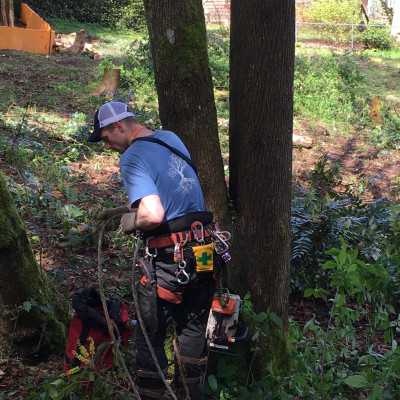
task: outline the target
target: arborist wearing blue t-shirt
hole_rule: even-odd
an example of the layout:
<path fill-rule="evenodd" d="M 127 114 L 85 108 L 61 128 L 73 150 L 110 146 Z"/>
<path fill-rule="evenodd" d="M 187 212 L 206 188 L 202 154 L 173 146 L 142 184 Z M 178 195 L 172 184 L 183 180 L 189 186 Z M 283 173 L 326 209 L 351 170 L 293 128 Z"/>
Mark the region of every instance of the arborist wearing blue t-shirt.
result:
<path fill-rule="evenodd" d="M 111 149 L 121 153 L 120 169 L 130 205 L 105 210 L 98 215 L 99 224 L 105 224 L 105 231 L 116 230 L 121 223 L 124 233 L 131 233 L 136 230 L 141 230 L 144 245 L 143 256 L 137 266 L 142 272 L 137 289 L 139 308 L 146 331 L 158 360 L 159 365 L 164 372 L 168 366 L 164 346 L 169 322 L 174 319 L 178 341 L 175 352 L 175 381 L 178 398 L 204 399 L 201 382 L 206 362 L 205 353 L 205 333 L 213 283 L 213 244 L 210 236 L 218 229 L 213 220 L 212 213 L 204 211 L 204 201 L 196 170 L 188 151 L 178 136 L 171 132 L 159 130 L 152 131 L 139 123 L 128 105 L 118 102 L 108 102 L 98 109 L 94 118 L 94 130 L 89 137 L 88 142 L 103 141 L 106 149 Z M 145 340 L 141 326 L 136 326 L 135 341 L 137 348 L 136 362 L 139 391 L 142 399 L 163 398 L 165 389 Z"/>

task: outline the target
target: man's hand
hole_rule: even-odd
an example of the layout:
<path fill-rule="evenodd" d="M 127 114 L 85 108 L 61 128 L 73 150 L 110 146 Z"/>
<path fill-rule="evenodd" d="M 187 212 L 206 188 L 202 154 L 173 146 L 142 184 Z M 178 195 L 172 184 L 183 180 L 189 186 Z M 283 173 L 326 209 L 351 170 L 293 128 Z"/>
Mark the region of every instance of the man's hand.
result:
<path fill-rule="evenodd" d="M 122 229 L 124 233 L 128 235 L 131 234 L 137 229 L 136 224 L 136 217 L 137 213 L 135 212 L 129 212 L 131 213 L 124 214 L 122 215 L 121 222 Z"/>
<path fill-rule="evenodd" d="M 111 231 L 115 231 L 119 227 L 121 220 L 122 215 L 131 212 L 127 206 L 118 206 L 120 207 L 105 209 L 99 214 L 97 218 L 97 222 L 94 229 L 94 233 L 102 230 L 104 225 L 104 229 L 106 232 Z"/>

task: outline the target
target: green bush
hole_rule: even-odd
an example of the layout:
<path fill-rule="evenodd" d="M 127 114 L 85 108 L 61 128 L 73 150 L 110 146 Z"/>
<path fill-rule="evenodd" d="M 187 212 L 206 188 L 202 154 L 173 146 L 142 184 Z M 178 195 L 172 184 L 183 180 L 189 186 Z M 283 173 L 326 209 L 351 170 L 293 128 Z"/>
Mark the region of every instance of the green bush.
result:
<path fill-rule="evenodd" d="M 229 30 L 221 28 L 217 30 L 207 30 L 207 40 L 209 61 L 213 79 L 214 86 L 227 89 L 229 85 Z"/>
<path fill-rule="evenodd" d="M 363 32 L 361 36 L 361 40 L 364 45 L 367 49 L 371 49 L 388 50 L 393 47 L 393 40 L 391 36 L 390 37 L 390 32 L 389 28 L 372 27 L 367 29 Z"/>
<path fill-rule="evenodd" d="M 333 24 L 358 24 L 361 18 L 360 13 L 360 0 L 311 0 L 309 8 L 305 13 L 304 17 L 307 22 Z M 332 41 L 349 41 L 351 36 L 351 27 L 345 26 L 316 26 L 315 29 L 324 39 Z"/>
<path fill-rule="evenodd" d="M 73 20 L 83 23 L 97 23 L 107 27 L 117 27 L 121 26 L 141 30 L 145 27 L 144 10 L 142 0 L 83 0 L 79 1 L 71 0 L 66 0 L 62 2 L 51 0 L 29 0 L 25 2 L 45 20 L 51 18 L 61 18 Z M 21 1 L 17 1 L 15 5 L 16 11 L 18 12 Z"/>

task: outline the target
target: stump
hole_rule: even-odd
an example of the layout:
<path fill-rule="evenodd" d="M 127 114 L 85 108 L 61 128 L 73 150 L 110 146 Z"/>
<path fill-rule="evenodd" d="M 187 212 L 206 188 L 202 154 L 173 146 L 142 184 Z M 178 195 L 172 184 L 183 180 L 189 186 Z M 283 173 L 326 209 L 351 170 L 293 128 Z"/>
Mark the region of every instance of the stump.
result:
<path fill-rule="evenodd" d="M 111 97 L 110 94 L 111 94 L 119 89 L 120 81 L 120 74 L 121 70 L 117 68 L 104 68 L 103 77 L 102 81 L 99 85 L 91 94 L 93 96 L 107 96 Z"/>

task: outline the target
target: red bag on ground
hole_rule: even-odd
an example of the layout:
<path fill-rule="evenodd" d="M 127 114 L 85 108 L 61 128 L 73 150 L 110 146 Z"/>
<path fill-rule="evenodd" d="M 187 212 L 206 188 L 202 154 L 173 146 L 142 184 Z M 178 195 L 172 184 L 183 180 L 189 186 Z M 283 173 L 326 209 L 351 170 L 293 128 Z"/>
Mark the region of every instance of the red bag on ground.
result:
<path fill-rule="evenodd" d="M 84 357 L 93 359 L 93 352 L 90 348 L 91 341 L 93 343 L 95 352 L 95 366 L 96 370 L 104 369 L 105 370 L 109 369 L 114 363 L 114 355 L 111 343 L 111 339 L 105 318 L 100 296 L 95 288 L 91 287 L 73 295 L 72 298 L 72 304 L 75 312 L 70 325 L 66 350 L 64 357 L 64 369 L 66 372 L 75 367 L 88 365 L 83 361 L 79 360 L 75 354 L 81 354 L 78 343 L 85 348 L 90 357 Z M 114 332 L 116 337 L 121 337 L 123 345 L 127 346 L 130 333 L 130 329 L 127 323 L 128 319 L 128 312 L 124 302 L 116 300 L 107 300 L 106 302 L 109 315 L 118 328 L 118 332 Z M 98 349 L 103 343 L 107 344 Z"/>

